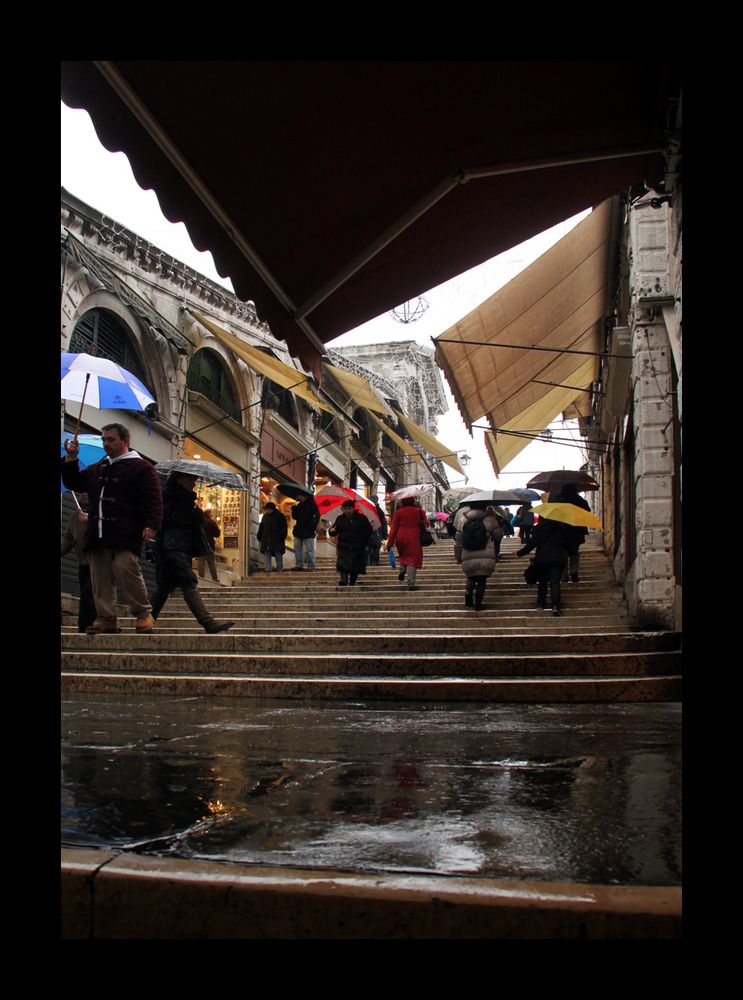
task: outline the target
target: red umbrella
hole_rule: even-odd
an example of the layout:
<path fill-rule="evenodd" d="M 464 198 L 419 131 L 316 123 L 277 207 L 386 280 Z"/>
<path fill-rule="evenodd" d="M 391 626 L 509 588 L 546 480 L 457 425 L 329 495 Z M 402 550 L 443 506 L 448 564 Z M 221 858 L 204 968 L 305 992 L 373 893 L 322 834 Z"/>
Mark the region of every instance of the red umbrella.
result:
<path fill-rule="evenodd" d="M 381 527 L 381 523 L 375 507 L 371 502 L 351 489 L 328 484 L 314 496 L 322 517 L 326 518 L 331 511 L 341 507 L 344 502 L 349 499 L 354 501 L 355 509 L 364 515 L 375 530 Z"/>

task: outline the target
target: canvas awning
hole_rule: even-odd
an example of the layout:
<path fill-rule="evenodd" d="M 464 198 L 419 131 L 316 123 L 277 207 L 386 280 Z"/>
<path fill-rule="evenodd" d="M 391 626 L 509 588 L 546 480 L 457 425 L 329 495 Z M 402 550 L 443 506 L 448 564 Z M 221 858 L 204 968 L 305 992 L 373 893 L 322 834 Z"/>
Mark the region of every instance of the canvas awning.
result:
<path fill-rule="evenodd" d="M 366 410 L 372 419 L 382 430 L 392 440 L 399 446 L 404 453 L 411 457 L 420 458 L 419 452 L 406 440 L 399 435 L 379 418 L 372 410 Z"/>
<path fill-rule="evenodd" d="M 499 431 L 541 431 L 559 414 L 572 406 L 585 407 L 591 383 L 598 377 L 600 355 L 604 347 L 604 325 L 612 289 L 616 234 L 617 200 L 608 199 L 523 272 L 435 340 L 436 360 L 442 368 L 468 428 L 486 414 L 497 437 L 497 464 L 501 470 L 529 441 L 518 444 Z"/>
<path fill-rule="evenodd" d="M 487 431 L 485 435 L 486 445 L 496 476 L 543 430 L 562 413 L 570 410 L 578 415 L 590 412 L 590 393 L 587 389 L 596 377 L 596 360 L 592 358 L 570 376 L 570 387 L 553 387 L 533 404 L 527 407 L 505 424 L 499 424 L 490 416 L 491 427 L 496 427 L 498 432 Z M 584 390 L 576 392 L 578 385 Z"/>
<path fill-rule="evenodd" d="M 355 405 L 376 413 L 393 416 L 392 410 L 374 389 L 370 381 L 362 376 L 323 362 L 322 366 L 338 383 L 349 396 Z"/>
<path fill-rule="evenodd" d="M 85 107 L 105 148 L 126 152 L 139 185 L 154 189 L 166 218 L 185 223 L 196 248 L 211 250 L 219 273 L 231 276 L 238 297 L 254 301 L 259 316 L 318 379 L 324 343 L 612 195 L 642 182 L 662 190 L 671 104 L 680 98 L 680 63 L 653 55 L 637 60 L 515 61 L 165 60 L 63 61 L 62 98 L 69 107 Z"/>
<path fill-rule="evenodd" d="M 395 409 L 395 415 L 411 438 L 419 444 L 430 454 L 454 469 L 466 478 L 466 474 L 459 461 L 456 452 L 439 441 L 432 435 L 408 417 Z"/>
<path fill-rule="evenodd" d="M 188 311 L 224 346 L 245 362 L 250 368 L 298 396 L 314 408 L 331 412 L 335 412 L 320 399 L 310 377 L 301 371 L 290 366 L 256 347 L 245 343 L 237 337 L 193 310 Z"/>

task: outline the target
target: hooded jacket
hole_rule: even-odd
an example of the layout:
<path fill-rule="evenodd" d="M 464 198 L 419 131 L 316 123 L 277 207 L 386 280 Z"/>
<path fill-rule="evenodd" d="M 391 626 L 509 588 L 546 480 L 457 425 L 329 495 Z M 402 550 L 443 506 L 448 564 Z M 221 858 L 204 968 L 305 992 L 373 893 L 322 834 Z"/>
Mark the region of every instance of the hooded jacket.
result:
<path fill-rule="evenodd" d="M 159 478 L 154 466 L 135 451 L 130 451 L 113 461 L 107 457 L 81 471 L 78 461 L 71 462 L 61 459 L 61 474 L 64 485 L 77 492 L 87 492 L 89 499 L 89 515 L 84 544 L 85 552 L 94 549 L 110 549 L 120 551 L 130 551 L 137 555 L 142 552 L 144 528 L 150 528 L 156 533 L 161 527 L 163 508 Z"/>
<path fill-rule="evenodd" d="M 455 537 L 455 560 L 461 564 L 463 572 L 467 577 L 476 576 L 489 576 L 493 573 L 496 563 L 496 552 L 494 542 L 503 538 L 504 531 L 496 517 L 480 509 L 472 508 L 461 508 L 454 517 Z M 462 544 L 464 527 L 467 521 L 483 520 L 488 536 L 488 541 L 484 549 L 478 550 L 465 549 Z"/>

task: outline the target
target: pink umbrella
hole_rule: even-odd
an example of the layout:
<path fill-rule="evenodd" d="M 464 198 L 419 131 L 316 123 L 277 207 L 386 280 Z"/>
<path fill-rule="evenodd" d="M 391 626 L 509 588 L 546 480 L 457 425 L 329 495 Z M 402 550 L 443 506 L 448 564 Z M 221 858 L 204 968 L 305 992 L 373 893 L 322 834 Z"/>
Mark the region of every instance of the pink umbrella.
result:
<path fill-rule="evenodd" d="M 349 499 L 353 500 L 357 510 L 365 516 L 375 530 L 381 527 L 381 523 L 375 507 L 371 502 L 351 489 L 328 484 L 315 494 L 315 500 L 320 510 L 321 517 L 326 517 L 329 512 L 342 506 L 343 502 Z"/>

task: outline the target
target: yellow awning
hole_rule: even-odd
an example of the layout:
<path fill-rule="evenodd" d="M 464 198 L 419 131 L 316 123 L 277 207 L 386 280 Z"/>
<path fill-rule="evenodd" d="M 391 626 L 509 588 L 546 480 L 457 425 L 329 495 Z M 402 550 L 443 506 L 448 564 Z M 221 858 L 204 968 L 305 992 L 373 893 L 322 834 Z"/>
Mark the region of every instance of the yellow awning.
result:
<path fill-rule="evenodd" d="M 368 379 L 345 370 L 323 362 L 322 366 L 341 386 L 348 394 L 353 402 L 360 407 L 389 416 L 393 416 L 392 410 L 376 392 Z"/>
<path fill-rule="evenodd" d="M 421 458 L 419 452 L 406 440 L 400 436 L 386 424 L 371 410 L 367 410 L 368 414 L 391 439 L 397 443 L 404 453 L 412 457 Z"/>
<path fill-rule="evenodd" d="M 496 427 L 504 427 L 554 391 L 550 383 L 574 385 L 587 365 L 591 364 L 592 378 L 598 377 L 599 353 L 603 348 L 603 321 L 606 316 L 615 200 L 611 198 L 600 205 L 561 240 L 495 294 L 435 340 L 437 362 L 443 370 L 468 428 L 487 413 Z M 553 408 L 545 399 L 544 409 Z"/>
<path fill-rule="evenodd" d="M 491 427 L 495 428 L 495 434 L 486 431 L 485 439 L 488 452 L 496 475 L 500 475 L 502 471 L 535 437 L 519 436 L 527 432 L 538 432 L 545 429 L 555 419 L 572 406 L 582 413 L 586 408 L 591 395 L 586 391 L 595 377 L 595 359 L 591 358 L 570 375 L 570 386 L 543 386 L 545 393 L 505 423 L 498 423 L 494 414 L 490 414 Z"/>
<path fill-rule="evenodd" d="M 237 337 L 190 309 L 191 314 L 225 346 L 255 371 L 269 378 L 275 383 L 287 389 L 307 402 L 310 406 L 330 412 L 334 412 L 318 398 L 312 381 L 309 376 L 253 346 L 246 344 Z"/>
<path fill-rule="evenodd" d="M 439 459 L 457 471 L 466 478 L 466 474 L 459 461 L 456 452 L 447 447 L 409 418 L 395 409 L 395 415 L 402 425 L 406 432 L 430 454 Z"/>

